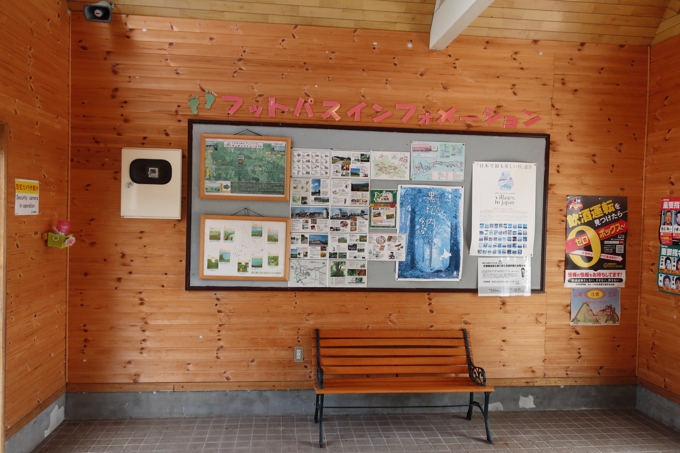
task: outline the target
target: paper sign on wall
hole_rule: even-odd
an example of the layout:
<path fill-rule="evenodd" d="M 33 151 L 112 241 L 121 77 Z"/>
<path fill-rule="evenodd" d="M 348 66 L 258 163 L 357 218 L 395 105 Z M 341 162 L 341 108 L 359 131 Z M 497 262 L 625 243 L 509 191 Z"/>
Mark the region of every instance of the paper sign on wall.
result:
<path fill-rule="evenodd" d="M 15 215 L 39 215 L 39 181 L 19 179 L 15 179 Z"/>

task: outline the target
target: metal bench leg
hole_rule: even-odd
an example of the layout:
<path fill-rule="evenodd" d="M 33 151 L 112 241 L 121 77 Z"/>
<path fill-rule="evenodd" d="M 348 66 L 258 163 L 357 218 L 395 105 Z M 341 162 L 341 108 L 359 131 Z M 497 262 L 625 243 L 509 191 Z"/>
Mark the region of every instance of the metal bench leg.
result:
<path fill-rule="evenodd" d="M 324 399 L 325 395 L 321 394 L 323 395 L 320 395 L 319 416 L 319 448 L 323 447 L 323 417 Z"/>
<path fill-rule="evenodd" d="M 474 397 L 474 393 L 470 391 L 469 406 L 467 414 L 467 420 L 471 420 L 472 417 Z"/>
<path fill-rule="evenodd" d="M 485 396 L 484 409 L 483 413 L 487 436 L 487 440 L 489 444 L 493 444 L 492 436 L 490 431 L 488 418 L 489 416 L 488 410 L 489 404 L 490 392 L 485 392 Z"/>
<path fill-rule="evenodd" d="M 319 394 L 316 394 L 315 409 L 314 418 L 314 422 L 317 423 L 318 423 L 319 402 Z"/>

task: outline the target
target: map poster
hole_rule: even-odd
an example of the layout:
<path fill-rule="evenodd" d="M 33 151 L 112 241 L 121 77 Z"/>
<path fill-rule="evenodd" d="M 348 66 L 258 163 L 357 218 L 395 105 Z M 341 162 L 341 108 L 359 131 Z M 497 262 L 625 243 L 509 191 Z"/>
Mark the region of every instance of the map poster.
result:
<path fill-rule="evenodd" d="M 464 180 L 465 158 L 465 144 L 461 143 L 433 142 L 411 142 L 411 172 L 410 179 L 414 181 L 447 182 L 460 182 Z"/>
<path fill-rule="evenodd" d="M 199 279 L 207 280 L 263 280 L 288 281 L 289 231 L 289 220 L 270 217 L 241 217 L 235 216 L 201 215 L 201 222 Z"/>
<path fill-rule="evenodd" d="M 368 233 L 369 226 L 368 213 L 368 207 L 351 207 L 341 208 L 331 207 L 330 226 L 330 231 L 338 233 Z"/>
<path fill-rule="evenodd" d="M 396 228 L 397 190 L 370 190 L 370 228 Z"/>
<path fill-rule="evenodd" d="M 311 233 L 323 233 L 329 231 L 329 207 L 302 207 L 291 207 L 291 231 L 294 233 L 302 232 Z"/>
<path fill-rule="evenodd" d="M 527 256 L 525 257 L 484 257 L 478 258 L 478 296 L 498 296 L 502 297 L 521 296 L 531 296 L 531 257 Z"/>
<path fill-rule="evenodd" d="M 664 245 L 680 245 L 680 198 L 663 198 L 661 204 L 661 214 L 659 232 L 660 243 Z"/>
<path fill-rule="evenodd" d="M 291 259 L 314 259 L 327 258 L 328 234 L 304 233 L 292 233 L 290 236 L 290 255 Z"/>
<path fill-rule="evenodd" d="M 615 326 L 620 324 L 620 290 L 615 288 L 596 288 L 590 289 L 582 288 L 572 289 L 571 296 L 571 326 L 598 325 L 610 325 Z"/>
<path fill-rule="evenodd" d="M 367 261 L 363 260 L 330 260 L 330 266 L 329 270 L 330 280 L 330 286 L 339 287 L 367 287 Z"/>
<path fill-rule="evenodd" d="M 472 225 L 470 255 L 477 256 L 493 255 L 498 256 L 529 256 L 533 254 L 535 228 L 536 192 L 536 164 L 520 162 L 474 162 L 472 168 Z"/>
<path fill-rule="evenodd" d="M 391 234 L 382 233 L 378 234 L 370 234 L 368 244 L 368 259 L 375 261 L 404 261 L 406 258 L 406 237 L 402 234 Z"/>
<path fill-rule="evenodd" d="M 410 153 L 406 152 L 371 151 L 371 179 L 392 180 L 409 180 L 410 158 Z"/>
<path fill-rule="evenodd" d="M 290 137 L 252 137 L 237 135 L 201 134 L 201 159 L 200 198 L 213 199 L 240 199 L 270 201 L 288 201 L 290 181 Z"/>
<path fill-rule="evenodd" d="M 318 149 L 292 148 L 292 166 L 291 177 L 313 177 L 330 178 L 330 149 Z"/>
<path fill-rule="evenodd" d="M 406 253 L 405 261 L 398 262 L 396 272 L 397 280 L 415 280 L 460 281 L 463 259 L 463 187 L 400 185 L 398 191 L 398 233 L 405 235 Z"/>
<path fill-rule="evenodd" d="M 290 260 L 290 267 L 288 285 L 290 287 L 324 287 L 328 286 L 328 260 L 323 259 L 319 260 Z"/>
<path fill-rule="evenodd" d="M 626 240 L 628 224 L 627 219 L 627 197 L 607 197 L 571 195 L 567 197 L 566 204 L 565 279 L 565 287 L 571 288 L 610 287 L 624 287 L 626 278 Z"/>
<path fill-rule="evenodd" d="M 331 150 L 331 177 L 336 178 L 359 178 L 366 179 L 370 178 L 371 155 L 370 151 L 353 151 Z"/>
<path fill-rule="evenodd" d="M 330 201 L 329 179 L 310 178 L 291 178 L 291 205 L 328 205 Z"/>
<path fill-rule="evenodd" d="M 350 234 L 334 233 L 330 235 L 328 252 L 329 250 L 329 258 L 334 259 L 367 260 L 366 259 L 367 234 Z"/>
<path fill-rule="evenodd" d="M 661 245 L 659 255 L 659 262 L 657 274 L 658 291 L 680 296 L 680 246 L 671 246 Z"/>

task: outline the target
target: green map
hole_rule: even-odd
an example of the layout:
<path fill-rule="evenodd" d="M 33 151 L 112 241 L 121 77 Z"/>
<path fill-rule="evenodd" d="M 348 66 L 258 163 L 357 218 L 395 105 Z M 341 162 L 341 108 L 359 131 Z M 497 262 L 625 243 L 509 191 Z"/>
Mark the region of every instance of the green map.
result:
<path fill-rule="evenodd" d="M 282 141 L 219 139 L 209 139 L 205 140 L 205 159 L 204 164 L 205 194 L 281 195 L 285 195 L 286 163 L 287 143 Z"/>

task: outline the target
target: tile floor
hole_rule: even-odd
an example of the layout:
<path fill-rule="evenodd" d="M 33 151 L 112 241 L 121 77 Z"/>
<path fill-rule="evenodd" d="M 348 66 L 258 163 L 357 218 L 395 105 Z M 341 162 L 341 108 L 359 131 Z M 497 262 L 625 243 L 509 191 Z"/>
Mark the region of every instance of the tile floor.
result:
<path fill-rule="evenodd" d="M 136 452 L 269 453 L 304 453 L 445 452 L 492 452 L 532 453 L 553 452 L 557 453 L 638 452 L 680 452 L 680 434 L 635 410 L 583 410 L 567 411 L 492 412 L 489 418 L 495 444 L 486 444 L 483 419 L 477 410 L 471 422 L 464 419 L 464 413 L 369 415 L 338 415 L 328 414 L 324 417 L 325 449 L 318 449 L 318 427 L 311 416 L 249 416 L 216 418 L 80 421 L 65 421 L 35 449 L 33 453 Z"/>

